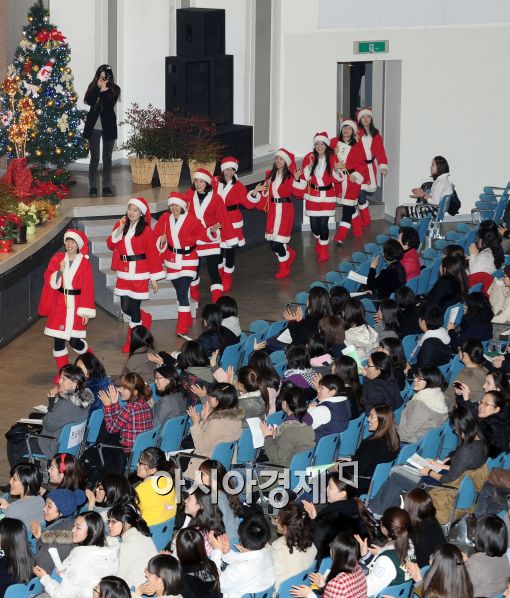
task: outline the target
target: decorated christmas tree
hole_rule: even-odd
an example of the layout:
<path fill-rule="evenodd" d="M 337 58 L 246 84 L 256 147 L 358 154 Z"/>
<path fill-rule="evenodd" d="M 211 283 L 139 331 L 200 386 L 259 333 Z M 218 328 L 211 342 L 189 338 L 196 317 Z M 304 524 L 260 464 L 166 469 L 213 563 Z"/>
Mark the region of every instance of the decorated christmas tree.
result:
<path fill-rule="evenodd" d="M 8 66 L 7 77 L 1 85 L 0 102 L 0 156 L 5 154 L 10 158 L 27 158 L 31 166 L 61 168 L 80 157 L 86 156 L 89 144 L 82 136 L 79 127 L 86 113 L 76 107 L 78 97 L 73 84 L 73 75 L 70 66 L 70 49 L 63 34 L 53 25 L 49 23 L 49 14 L 40 0 L 36 0 L 28 14 L 28 24 L 23 28 L 21 41 L 12 64 Z"/>

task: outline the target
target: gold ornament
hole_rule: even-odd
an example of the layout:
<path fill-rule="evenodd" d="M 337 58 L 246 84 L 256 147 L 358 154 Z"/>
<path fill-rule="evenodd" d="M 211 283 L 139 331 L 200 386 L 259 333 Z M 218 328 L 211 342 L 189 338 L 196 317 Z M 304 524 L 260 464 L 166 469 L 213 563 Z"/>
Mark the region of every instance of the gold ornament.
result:
<path fill-rule="evenodd" d="M 68 137 L 72 137 L 71 138 L 74 136 L 74 132 L 73 131 L 69 131 L 68 133 Z"/>
<path fill-rule="evenodd" d="M 35 150 L 35 154 L 37 157 L 41 157 L 43 152 L 39 149 L 37 149 Z"/>
<path fill-rule="evenodd" d="M 47 105 L 51 107 L 54 105 L 54 100 L 50 99 L 49 101 L 48 99 Z"/>
<path fill-rule="evenodd" d="M 31 134 L 31 138 L 34 139 L 38 136 L 37 135 L 36 132 L 32 132 Z"/>
<path fill-rule="evenodd" d="M 61 155 L 62 151 L 60 147 L 59 149 L 58 146 L 55 150 L 55 154 L 57 155 Z"/>
<path fill-rule="evenodd" d="M 70 67 L 66 67 L 65 70 L 66 73 L 70 74 L 72 72 Z"/>
<path fill-rule="evenodd" d="M 28 17 L 28 21 L 31 22 L 33 21 L 33 18 L 30 14 Z"/>

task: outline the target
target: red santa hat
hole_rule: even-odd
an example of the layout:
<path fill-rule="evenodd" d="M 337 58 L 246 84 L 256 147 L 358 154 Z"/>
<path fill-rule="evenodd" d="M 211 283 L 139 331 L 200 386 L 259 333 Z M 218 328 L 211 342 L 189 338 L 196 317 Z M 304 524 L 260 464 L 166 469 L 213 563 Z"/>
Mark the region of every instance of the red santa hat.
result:
<path fill-rule="evenodd" d="M 186 195 L 181 193 L 175 192 L 170 192 L 168 199 L 168 206 L 177 205 L 181 207 L 184 211 L 188 211 L 188 203 L 186 199 Z"/>
<path fill-rule="evenodd" d="M 211 185 L 212 181 L 212 174 L 206 169 L 202 168 L 198 168 L 195 172 L 193 176 L 193 179 L 199 179 L 204 181 L 210 185 Z"/>
<path fill-rule="evenodd" d="M 330 144 L 330 139 L 328 136 L 327 132 L 318 132 L 314 135 L 313 139 L 313 143 L 314 147 L 317 142 L 322 142 L 329 146 Z"/>
<path fill-rule="evenodd" d="M 228 168 L 232 168 L 233 169 L 237 172 L 239 166 L 239 162 L 238 159 L 232 156 L 227 156 L 221 160 L 221 172 Z"/>
<path fill-rule="evenodd" d="M 372 109 L 371 107 L 367 107 L 359 109 L 356 115 L 357 121 L 359 122 L 362 116 L 367 115 L 371 117 L 373 116 Z"/>
<path fill-rule="evenodd" d="M 284 148 L 280 148 L 275 154 L 275 156 L 278 156 L 284 160 L 287 166 L 291 172 L 294 172 L 295 168 L 295 155 L 291 152 L 287 150 Z"/>
<path fill-rule="evenodd" d="M 75 241 L 81 254 L 87 259 L 89 259 L 89 254 L 88 239 L 86 235 L 83 231 L 72 229 L 68 229 L 64 235 L 64 240 L 69 238 Z"/>
<path fill-rule="evenodd" d="M 352 120 L 348 119 L 345 120 L 341 122 L 340 130 L 345 126 L 349 126 L 353 129 L 353 133 L 356 135 L 358 131 L 358 127 L 356 123 Z"/>
<path fill-rule="evenodd" d="M 148 203 L 143 197 L 136 197 L 132 198 L 128 201 L 128 205 L 133 205 L 137 207 L 145 217 L 146 223 L 150 225 L 151 219 L 151 215 Z"/>

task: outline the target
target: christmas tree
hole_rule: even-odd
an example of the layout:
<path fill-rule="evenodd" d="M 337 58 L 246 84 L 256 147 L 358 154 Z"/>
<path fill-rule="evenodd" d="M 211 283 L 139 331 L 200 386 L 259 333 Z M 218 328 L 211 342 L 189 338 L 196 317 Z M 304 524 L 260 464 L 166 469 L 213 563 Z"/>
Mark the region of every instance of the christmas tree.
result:
<path fill-rule="evenodd" d="M 49 15 L 41 0 L 37 0 L 28 13 L 28 24 L 23 28 L 21 42 L 16 51 L 13 64 L 9 65 L 6 78 L 1 85 L 0 102 L 0 156 L 5 154 L 10 158 L 27 158 L 31 165 L 40 167 L 53 165 L 61 168 L 80 157 L 87 156 L 88 144 L 78 128 L 86 113 L 76 107 L 78 97 L 74 88 L 72 71 L 70 67 L 70 49 L 63 34 L 53 25 L 49 23 Z"/>

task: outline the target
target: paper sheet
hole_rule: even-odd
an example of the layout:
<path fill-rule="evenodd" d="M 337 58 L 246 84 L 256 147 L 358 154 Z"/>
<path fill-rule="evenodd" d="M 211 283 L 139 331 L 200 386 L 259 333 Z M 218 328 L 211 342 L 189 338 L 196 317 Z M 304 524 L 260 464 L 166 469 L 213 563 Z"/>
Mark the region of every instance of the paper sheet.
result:
<path fill-rule="evenodd" d="M 428 468 L 436 472 L 441 471 L 441 467 L 434 462 L 429 461 L 429 460 L 424 458 L 417 453 L 416 453 L 407 459 L 407 463 L 408 463 L 417 469 Z"/>
<path fill-rule="evenodd" d="M 358 368 L 358 372 L 361 373 L 362 367 L 361 362 L 357 353 L 356 349 L 354 345 L 348 345 L 343 351 L 342 349 L 342 354 L 346 356 L 348 356 L 354 359 L 357 364 Z"/>
<path fill-rule="evenodd" d="M 451 309 L 449 317 L 449 323 L 454 324 L 458 315 L 460 308 L 460 306 L 457 306 L 452 309 Z"/>
<path fill-rule="evenodd" d="M 289 330 L 285 329 L 277 338 L 277 340 L 283 343 L 287 344 L 291 344 L 293 341 L 292 337 Z"/>
<path fill-rule="evenodd" d="M 22 418 L 17 421 L 20 423 L 32 424 L 37 425 L 42 425 L 43 421 L 42 419 L 24 418 Z"/>
<path fill-rule="evenodd" d="M 252 439 L 254 448 L 261 448 L 264 444 L 264 437 L 260 426 L 261 420 L 259 417 L 253 417 L 251 418 L 247 418 L 246 421 L 249 427 L 252 434 Z"/>
<path fill-rule="evenodd" d="M 57 571 L 61 571 L 62 569 L 62 562 L 59 555 L 57 548 L 53 547 L 48 548 L 48 550 L 50 557 L 51 557 Z"/>
<path fill-rule="evenodd" d="M 364 276 L 357 273 L 353 270 L 350 270 L 347 276 L 348 280 L 349 279 L 362 284 L 367 284 L 367 276 Z"/>
<path fill-rule="evenodd" d="M 45 414 L 48 413 L 48 407 L 45 405 L 41 404 L 35 406 L 34 409 L 35 410 Z"/>

